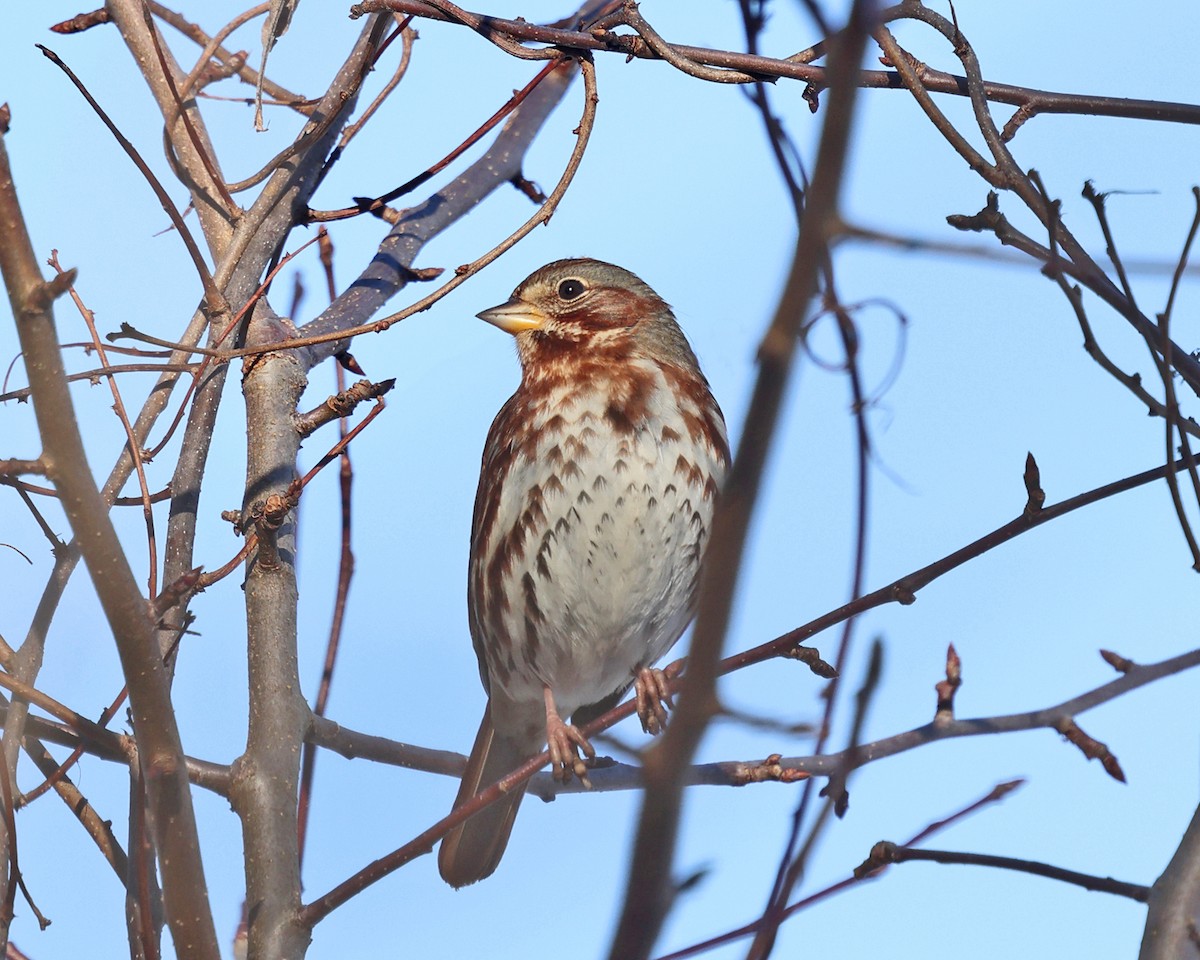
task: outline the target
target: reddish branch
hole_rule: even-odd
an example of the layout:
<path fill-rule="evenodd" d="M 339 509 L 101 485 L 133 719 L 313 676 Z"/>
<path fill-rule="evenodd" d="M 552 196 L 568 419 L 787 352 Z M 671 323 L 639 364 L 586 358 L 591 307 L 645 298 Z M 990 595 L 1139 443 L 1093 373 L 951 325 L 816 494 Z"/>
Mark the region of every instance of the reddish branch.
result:
<path fill-rule="evenodd" d="M 1014 790 L 1023 785 L 1024 780 L 1015 780 L 999 784 L 986 795 L 949 815 L 928 825 L 908 840 L 905 846 L 910 848 L 984 808 L 1003 799 Z M 861 882 L 879 877 L 888 868 L 884 865 L 877 870 L 860 877 L 853 874 L 791 904 L 784 908 L 782 920 L 788 918 L 805 909 L 823 902 L 831 897 L 847 891 Z M 707 952 L 719 946 L 757 933 L 761 925 L 762 919 L 670 954 L 659 957 L 658 960 L 680 960 Z"/>
<path fill-rule="evenodd" d="M 980 88 L 988 101 L 1018 106 L 1021 122 L 1039 113 L 1093 115 L 1196 124 L 1200 124 L 1200 106 L 1194 104 L 1053 92 L 984 80 Z M 640 59 L 667 59 L 641 36 L 612 33 L 612 19 L 602 28 L 571 30 L 473 13 L 468 15 L 483 26 L 477 28 L 486 38 L 542 43 L 560 48 L 615 53 Z M 800 80 L 821 89 L 829 87 L 828 68 L 802 61 L 799 54 L 789 58 L 774 58 L 735 51 L 669 44 L 672 53 L 689 62 L 744 73 L 743 82 L 772 78 Z M 374 11 L 389 10 L 435 20 L 472 26 L 424 0 L 367 0 L 351 7 L 352 18 Z M 928 91 L 954 96 L 966 96 L 967 80 L 963 76 L 942 72 L 917 62 L 923 84 Z M 896 70 L 862 70 L 857 82 L 863 88 L 900 89 L 904 87 Z M 908 17 L 912 4 L 899 4 L 880 13 L 881 23 Z M 535 55 L 544 51 L 528 48 Z"/>
<path fill-rule="evenodd" d="M 1145 885 L 1129 883 L 1110 878 L 1085 874 L 1037 861 L 1001 856 L 950 851 L 916 849 L 882 840 L 872 848 L 869 858 L 854 870 L 855 879 L 861 879 L 890 864 L 919 861 L 964 865 L 987 866 L 1027 873 L 1079 886 L 1087 890 L 1105 892 L 1144 903 L 1149 899 L 1149 888 Z"/>
<path fill-rule="evenodd" d="M 427 182 L 457 159 L 471 147 L 478 142 L 514 111 L 526 98 L 550 73 L 561 65 L 561 61 L 552 61 L 536 74 L 524 87 L 517 91 L 490 117 L 449 153 L 416 176 L 397 187 L 375 198 L 358 197 L 354 206 L 331 211 L 309 211 L 309 222 L 325 222 L 349 218 L 365 213 L 377 213 L 394 200 L 411 192 Z"/>

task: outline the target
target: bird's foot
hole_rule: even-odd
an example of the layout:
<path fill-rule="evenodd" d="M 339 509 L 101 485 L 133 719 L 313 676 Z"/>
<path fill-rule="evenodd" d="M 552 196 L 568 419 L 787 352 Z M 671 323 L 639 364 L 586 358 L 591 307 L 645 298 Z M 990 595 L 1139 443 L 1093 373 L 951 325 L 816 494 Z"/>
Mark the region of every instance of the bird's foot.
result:
<path fill-rule="evenodd" d="M 551 759 L 551 771 L 555 780 L 566 784 L 574 775 L 584 787 L 590 788 L 591 784 L 587 776 L 588 766 L 583 756 L 589 761 L 595 759 L 595 750 L 579 728 L 562 720 L 555 705 L 551 692 L 547 687 L 545 691 L 546 713 L 546 730 L 548 747 Z"/>
<path fill-rule="evenodd" d="M 663 670 L 656 668 L 644 668 L 639 671 L 634 683 L 637 715 L 645 732 L 651 735 L 657 735 L 665 729 L 669 710 L 674 708 L 669 686 L 669 678 Z"/>

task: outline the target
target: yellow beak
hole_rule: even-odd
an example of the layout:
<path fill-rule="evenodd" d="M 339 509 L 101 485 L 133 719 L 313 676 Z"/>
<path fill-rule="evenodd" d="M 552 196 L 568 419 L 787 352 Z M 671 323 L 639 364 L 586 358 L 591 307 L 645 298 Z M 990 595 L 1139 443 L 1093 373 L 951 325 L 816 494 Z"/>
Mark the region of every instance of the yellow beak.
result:
<path fill-rule="evenodd" d="M 547 315 L 528 301 L 514 298 L 499 305 L 480 312 L 476 316 L 513 335 L 542 328 L 548 319 Z"/>

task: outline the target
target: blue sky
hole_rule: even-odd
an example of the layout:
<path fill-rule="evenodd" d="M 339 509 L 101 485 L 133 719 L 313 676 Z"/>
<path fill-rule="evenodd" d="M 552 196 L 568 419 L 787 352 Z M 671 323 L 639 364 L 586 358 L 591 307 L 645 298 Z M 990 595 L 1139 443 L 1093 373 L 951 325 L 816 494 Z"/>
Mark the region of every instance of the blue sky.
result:
<path fill-rule="evenodd" d="M 329 715 L 350 727 L 434 747 L 467 750 L 484 704 L 464 612 L 467 538 L 483 435 L 518 378 L 511 341 L 473 314 L 502 300 L 531 269 L 560 256 L 590 255 L 632 268 L 676 308 L 737 439 L 754 379 L 754 354 L 790 260 L 795 225 L 752 107 L 737 88 L 701 84 L 661 64 L 599 56 L 597 131 L 576 182 L 551 223 L 433 309 L 353 347 L 371 378 L 397 378 L 386 412 L 354 445 L 357 571 Z M 876 588 L 992 530 L 1023 508 L 1022 463 L 1034 452 L 1050 502 L 1162 463 L 1163 427 L 1086 355 L 1068 303 L 1034 268 L 842 244 L 834 260 L 843 301 L 886 300 L 858 315 L 874 445 L 866 586 Z M 865 731 L 873 740 L 929 721 L 948 642 L 965 661 L 959 715 L 986 716 L 1046 707 L 1112 679 L 1098 647 L 1149 663 L 1193 648 L 1196 580 L 1163 483 L 1085 509 L 1010 543 L 931 585 L 911 607 L 884 607 L 859 621 L 846 682 L 858 686 L 871 637 L 885 642 L 885 675 Z M 1017 775 L 1029 779 L 1021 791 L 934 839 L 931 846 L 1039 859 L 1077 870 L 1150 884 L 1165 865 L 1197 802 L 1197 678 L 1184 674 L 1080 717 L 1080 724 L 1118 754 L 1130 782 L 1120 786 L 1049 731 L 944 743 L 866 767 L 851 781 L 851 809 L 819 846 L 802 894 L 845 876 L 879 839 L 902 839 Z M 7 146 L 39 256 L 56 247 L 104 331 L 125 322 L 168 338 L 184 324 L 201 292 L 185 253 L 149 190 L 68 83 L 32 46 L 46 42 L 66 59 L 162 176 L 159 118 L 112 28 L 61 39 L 43 29 L 79 8 L 54 0 L 9 10 L 0 37 L 0 96 L 14 111 Z M 532 957 L 563 951 L 603 957 L 619 905 L 636 796 L 610 794 L 526 803 L 499 873 L 464 892 L 445 888 L 428 856 L 369 889 L 318 927 L 310 956 Z M 790 921 L 775 955 L 917 955 L 944 948 L 961 957 L 1129 957 L 1140 940 L 1144 908 L 1116 898 L 990 869 L 909 864 Z M 853 553 L 855 440 L 846 379 L 806 357 L 797 366 L 754 526 L 727 650 L 749 648 L 841 604 L 848 596 Z M 1045 89 L 1168 100 L 1192 97 L 1200 21 L 1183 2 L 1138 9 L 1021 2 L 955 4 L 988 78 Z M 1115 119 L 1041 116 L 1020 130 L 1013 151 L 1063 201 L 1065 222 L 1098 255 L 1104 244 L 1080 189 L 1088 178 L 1108 192 L 1116 239 L 1126 256 L 1173 263 L 1191 220 L 1198 128 Z M 330 208 L 404 182 L 448 151 L 534 73 L 465 30 L 423 22 L 410 74 L 317 195 Z M 916 237 L 955 241 L 944 217 L 982 208 L 987 190 L 900 91 L 864 91 L 843 200 L 847 220 Z M 689 792 L 677 871 L 708 871 L 672 914 L 661 943 L 664 953 L 747 922 L 762 910 L 799 788 L 769 785 Z M 18 818 L 25 879 L 53 925 L 42 934 L 19 902 L 13 938 L 31 957 L 124 956 L 123 893 L 65 808 L 50 796 Z M 454 798 L 452 781 L 322 755 L 305 870 L 306 896 L 315 896 L 438 820 Z M 246 653 L 237 576 L 196 598 L 197 631 L 183 649 L 175 692 L 187 752 L 227 763 L 243 749 Z M 113 645 L 80 570 L 56 620 L 39 686 L 86 715 L 95 715 L 122 684 Z M 301 673 L 314 693 L 328 627 L 337 546 L 336 475 L 328 471 L 307 491 L 301 513 Z M 205 490 L 198 560 L 215 569 L 239 548 L 219 513 L 240 503 L 244 456 L 236 373 L 231 376 Z M 277 79 L 312 96 L 358 33 L 339 5 L 306 4 L 271 59 Z M 727 679 L 721 694 L 730 707 L 801 723 L 820 716 L 819 682 L 791 662 L 762 665 Z M 20 546 L 35 563 L 0 551 L 8 589 L 0 630 L 14 646 L 23 635 L 52 558 L 14 496 L 0 513 L 0 541 Z M 241 901 L 240 827 L 224 799 L 196 791 L 218 935 L 229 944 Z M 249 107 L 211 102 L 207 115 L 229 180 L 244 178 L 291 139 L 297 123 L 280 112 L 256 135 Z M 506 189 L 426 249 L 416 265 L 453 268 L 489 248 L 529 214 L 528 200 Z M 734 3 L 647 3 L 641 9 L 668 39 L 717 48 L 741 43 Z M 808 738 L 719 721 L 701 747 L 706 761 L 809 753 Z M 530 154 L 525 175 L 552 185 L 570 149 L 583 89 L 573 89 Z M 106 386 L 76 390 L 93 468 L 106 472 L 121 442 Z M 1156 382 L 1145 348 L 1120 318 L 1088 299 L 1095 332 L 1116 362 Z M 100 813 L 122 824 L 127 791 L 121 771 L 88 758 L 77 779 Z M 798 84 L 778 83 L 773 103 L 809 161 L 820 130 Z M 334 227 L 339 282 L 349 282 L 382 233 L 365 218 Z M 795 4 L 777 3 L 763 50 L 785 56 L 817 39 Z M 29 407 L 3 409 L 4 457 L 37 455 Z M 1188 349 L 1197 343 L 1197 286 L 1189 280 L 1175 309 L 1175 340 Z M 936 66 L 954 70 L 952 55 L 932 34 L 907 24 L 897 38 Z M 295 261 L 309 291 L 298 320 L 319 312 L 324 284 L 314 255 Z M 1165 304 L 1166 277 L 1136 275 L 1136 292 L 1147 313 Z M 119 518 L 136 568 L 147 562 L 137 510 Z M 533 1 L 490 12 L 550 21 L 567 7 Z M 214 0 L 190 15 L 213 29 L 239 9 Z M 306 408 L 333 392 L 329 366 L 312 372 Z M 60 304 L 61 338 L 83 339 L 82 322 Z M 832 330 L 816 329 L 813 355 L 837 356 Z M 0 361 L 17 354 L 11 323 L 0 324 Z M 306 443 L 305 468 L 333 442 L 323 433 Z M 171 447 L 152 468 L 152 487 L 170 476 Z M 229 45 L 257 49 L 258 20 Z M 966 103 L 940 100 L 951 117 L 967 122 Z M 145 376 L 127 383 L 127 404 L 150 384 Z M 842 709 L 832 743 L 843 744 L 848 713 Z M 636 745 L 641 735 L 629 724 L 615 734 Z M 743 956 L 742 944 L 710 956 Z"/>

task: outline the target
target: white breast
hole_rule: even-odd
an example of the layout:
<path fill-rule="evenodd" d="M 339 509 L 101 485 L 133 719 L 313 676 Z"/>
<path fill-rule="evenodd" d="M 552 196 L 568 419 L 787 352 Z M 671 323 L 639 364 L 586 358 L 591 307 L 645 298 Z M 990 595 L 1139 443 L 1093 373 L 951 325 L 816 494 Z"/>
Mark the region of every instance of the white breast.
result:
<path fill-rule="evenodd" d="M 644 364 L 656 383 L 643 418 L 623 430 L 605 415 L 611 399 L 598 391 L 561 391 L 550 396 L 532 415 L 538 422 L 527 424 L 540 436 L 536 456 L 517 455 L 503 486 L 497 530 L 507 533 L 533 510 L 546 518 L 531 527 L 520 556 L 504 579 L 508 607 L 495 622 L 480 625 L 498 642 L 489 645 L 512 652 L 511 668 L 491 674 L 514 701 L 540 700 L 542 684 L 549 685 L 564 716 L 629 685 L 638 670 L 656 661 L 674 644 L 692 616 L 695 581 L 724 464 L 715 449 L 691 439 L 685 419 L 657 366 Z"/>

